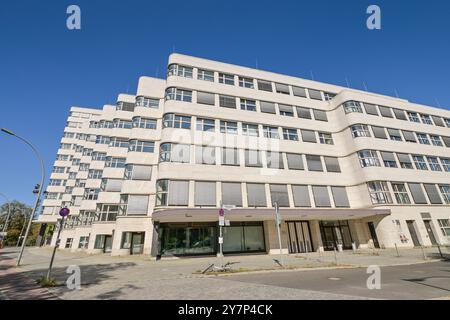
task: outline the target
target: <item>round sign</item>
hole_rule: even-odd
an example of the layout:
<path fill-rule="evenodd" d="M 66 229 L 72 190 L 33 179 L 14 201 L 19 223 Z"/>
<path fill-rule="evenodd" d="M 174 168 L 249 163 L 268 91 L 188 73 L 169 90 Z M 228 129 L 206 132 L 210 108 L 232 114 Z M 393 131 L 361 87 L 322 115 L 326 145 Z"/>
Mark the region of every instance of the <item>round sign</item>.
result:
<path fill-rule="evenodd" d="M 67 208 L 63 208 L 59 211 L 59 215 L 63 217 L 65 217 L 69 215 L 70 214 L 70 210 Z"/>
<path fill-rule="evenodd" d="M 222 208 L 220 208 L 219 211 L 219 215 L 220 217 L 224 217 L 225 215 L 225 210 Z"/>

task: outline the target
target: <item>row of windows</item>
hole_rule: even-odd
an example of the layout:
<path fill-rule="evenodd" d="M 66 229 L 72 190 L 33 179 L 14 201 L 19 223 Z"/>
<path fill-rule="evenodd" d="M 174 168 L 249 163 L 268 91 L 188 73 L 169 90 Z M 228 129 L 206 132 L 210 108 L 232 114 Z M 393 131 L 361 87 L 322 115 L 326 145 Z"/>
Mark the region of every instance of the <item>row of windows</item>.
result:
<path fill-rule="evenodd" d="M 450 204 L 450 185 L 446 184 L 437 185 L 433 184 L 410 183 L 400 182 L 373 181 L 367 183 L 371 199 L 373 204 L 392 204 L 393 202 L 392 194 L 393 193 L 397 204 L 402 205 L 414 204 L 421 205 L 434 204 L 439 205 L 446 204 Z M 392 189 L 388 189 L 390 185 Z"/>
<path fill-rule="evenodd" d="M 333 207 L 350 207 L 347 195 L 346 188 L 337 186 L 319 186 L 297 185 L 269 184 L 268 189 L 272 207 L 276 202 L 281 207 Z M 257 183 L 247 183 L 244 185 L 239 182 L 221 182 L 221 203 L 225 205 L 234 205 L 240 207 L 244 207 L 243 198 L 244 192 L 246 193 L 247 207 L 268 207 L 266 195 L 266 185 Z M 189 181 L 169 180 L 157 180 L 156 202 L 156 206 L 189 206 Z M 216 197 L 216 191 L 217 183 L 213 181 L 196 181 L 194 185 L 194 205 L 198 207 L 216 207 L 218 204 Z M 292 203 L 289 197 L 289 190 L 292 195 Z"/>
<path fill-rule="evenodd" d="M 364 124 L 357 124 L 351 126 L 351 132 L 353 138 L 364 137 L 373 137 L 381 139 L 389 139 L 395 141 L 403 141 L 408 142 L 415 143 L 419 142 L 420 144 L 438 146 L 444 146 L 450 147 L 450 137 L 436 135 L 416 132 L 391 128 L 387 128 L 371 125 L 371 126 Z"/>
<path fill-rule="evenodd" d="M 294 117 L 313 120 L 312 115 L 316 121 L 328 121 L 327 115 L 325 111 L 321 110 L 270 102 L 266 101 L 262 101 L 244 98 L 236 98 L 236 97 L 205 92 L 197 91 L 196 94 L 196 100 L 197 104 L 200 104 L 214 106 L 218 104 L 220 107 L 250 111 L 272 114 L 278 114 L 283 116 Z M 188 102 L 193 102 L 193 91 L 171 87 L 166 90 L 165 100 L 174 100 Z M 218 96 L 218 99 L 216 103 L 216 96 Z"/>
<path fill-rule="evenodd" d="M 238 134 L 240 128 L 242 135 L 249 136 L 270 138 L 271 139 L 281 139 L 281 136 L 284 140 L 299 141 L 299 131 L 303 142 L 327 144 L 332 145 L 334 142 L 331 133 L 323 132 L 316 132 L 311 130 L 290 128 L 282 128 L 251 123 L 242 123 L 234 121 L 218 120 L 220 125 L 220 132 L 227 134 Z M 180 115 L 176 114 L 165 114 L 163 117 L 163 128 L 170 128 L 191 129 L 191 116 Z M 214 119 L 196 117 L 196 130 L 207 132 L 216 132 L 216 120 Z"/>
<path fill-rule="evenodd" d="M 132 120 L 120 119 L 115 119 L 112 121 L 105 120 L 95 121 L 90 121 L 90 128 L 118 128 L 129 129 L 136 128 L 153 129 L 157 129 L 157 120 L 153 118 L 148 118 L 137 116 L 132 118 Z"/>
<path fill-rule="evenodd" d="M 212 82 L 216 82 L 227 85 L 237 85 L 244 88 L 257 89 L 261 91 L 272 92 L 323 101 L 328 101 L 335 97 L 336 93 L 324 92 L 319 90 L 279 83 L 273 83 L 269 81 L 241 76 L 209 70 L 195 68 L 197 75 L 197 79 L 200 80 Z M 169 64 L 168 69 L 167 76 L 178 76 L 188 78 L 194 78 L 194 68 L 177 64 Z"/>
<path fill-rule="evenodd" d="M 119 100 L 116 104 L 116 110 L 121 111 L 135 112 L 134 111 L 135 107 L 155 108 L 155 109 L 159 108 L 160 100 L 159 98 L 154 98 L 141 96 L 137 96 L 135 102 L 135 103 L 120 101 Z"/>
<path fill-rule="evenodd" d="M 364 113 L 363 111 L 364 109 L 366 114 L 371 115 L 380 116 L 388 118 L 395 118 L 399 120 L 408 121 L 416 123 L 421 123 L 429 125 L 433 125 L 442 127 L 446 126 L 450 128 L 450 118 L 443 118 L 439 116 L 436 116 L 414 112 L 407 111 L 395 108 L 392 108 L 384 106 L 379 106 L 372 104 L 355 101 L 348 101 L 343 104 L 343 106 L 345 113 Z"/>
<path fill-rule="evenodd" d="M 239 166 L 242 164 L 248 167 L 262 167 L 274 169 L 305 170 L 305 162 L 307 170 L 317 172 L 323 172 L 325 167 L 327 172 L 341 172 L 338 158 L 334 157 L 324 157 L 317 155 L 304 155 L 300 154 L 253 150 L 241 150 L 234 148 L 220 148 L 205 146 L 195 146 L 195 164 L 201 164 L 214 165 L 218 164 L 230 166 Z M 190 163 L 190 155 L 191 149 L 190 145 L 167 143 L 162 143 L 160 150 L 160 162 L 167 162 Z M 216 150 L 219 150 L 219 154 L 216 154 Z M 240 161 L 243 155 L 244 161 Z"/>
<path fill-rule="evenodd" d="M 384 151 L 366 150 L 362 150 L 358 152 L 359 161 L 362 167 L 381 167 L 381 162 L 385 167 L 394 168 L 414 169 L 414 167 L 418 170 L 422 170 L 441 171 L 450 172 L 450 158 L 445 158 L 433 156 L 416 155 L 414 154 L 396 153 Z M 380 155 L 382 160 L 380 162 Z"/>

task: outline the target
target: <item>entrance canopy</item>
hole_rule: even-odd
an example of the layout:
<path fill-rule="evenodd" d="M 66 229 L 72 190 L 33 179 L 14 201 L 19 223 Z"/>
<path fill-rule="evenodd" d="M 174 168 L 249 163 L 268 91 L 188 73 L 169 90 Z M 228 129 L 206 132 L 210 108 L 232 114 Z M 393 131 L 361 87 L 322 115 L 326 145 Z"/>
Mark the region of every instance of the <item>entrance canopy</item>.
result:
<path fill-rule="evenodd" d="M 294 220 L 345 220 L 360 219 L 370 217 L 380 217 L 390 215 L 391 209 L 291 209 L 287 208 L 285 209 L 280 209 L 281 218 L 285 221 Z M 169 208 L 157 210 L 153 212 L 152 219 L 156 222 L 209 222 L 218 221 L 219 213 L 218 208 Z M 225 216 L 227 220 L 234 221 L 269 221 L 275 219 L 275 209 L 261 208 L 237 208 L 229 211 L 225 211 Z"/>

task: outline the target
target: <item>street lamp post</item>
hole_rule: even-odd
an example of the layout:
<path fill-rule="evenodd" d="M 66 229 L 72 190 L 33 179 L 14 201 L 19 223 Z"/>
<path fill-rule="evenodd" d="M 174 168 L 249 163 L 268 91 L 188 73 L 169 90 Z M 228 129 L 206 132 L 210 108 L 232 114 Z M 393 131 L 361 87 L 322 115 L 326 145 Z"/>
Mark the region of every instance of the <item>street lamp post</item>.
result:
<path fill-rule="evenodd" d="M 49 267 L 47 273 L 47 277 L 46 275 L 47 280 L 50 280 L 51 272 L 57 248 L 59 247 L 60 239 L 60 235 L 64 225 L 64 219 L 70 214 L 70 210 L 67 208 L 62 208 L 59 213 L 62 218 L 60 222 L 60 224 L 57 236 L 56 241 L 51 258 Z"/>
<path fill-rule="evenodd" d="M 282 242 L 281 239 L 281 232 L 280 228 L 281 224 L 281 215 L 280 215 L 278 202 L 275 202 L 274 204 L 275 208 L 276 222 L 277 232 L 279 245 L 280 255 L 280 261 L 281 265 L 284 265 L 283 260 Z"/>
<path fill-rule="evenodd" d="M 27 144 L 33 151 L 38 159 L 40 163 L 41 173 L 41 182 L 38 188 L 37 195 L 34 207 L 30 217 L 24 237 L 19 255 L 17 259 L 16 266 L 19 266 L 22 258 L 26 243 L 26 240 L 30 231 L 33 219 L 38 207 L 40 198 L 41 196 L 45 178 L 45 169 L 44 162 L 40 154 L 31 142 L 7 129 L 1 127 L 1 131 L 7 134 L 15 137 Z"/>
<path fill-rule="evenodd" d="M 8 204 L 8 211 L 5 223 L 3 227 L 2 234 L 3 232 L 2 237 L 0 243 L 0 248 L 2 247 L 4 238 L 6 237 L 6 233 L 8 229 L 8 227 L 11 211 L 11 204 L 7 196 L 2 193 L 0 193 L 0 196 L 4 197 L 6 201 Z"/>

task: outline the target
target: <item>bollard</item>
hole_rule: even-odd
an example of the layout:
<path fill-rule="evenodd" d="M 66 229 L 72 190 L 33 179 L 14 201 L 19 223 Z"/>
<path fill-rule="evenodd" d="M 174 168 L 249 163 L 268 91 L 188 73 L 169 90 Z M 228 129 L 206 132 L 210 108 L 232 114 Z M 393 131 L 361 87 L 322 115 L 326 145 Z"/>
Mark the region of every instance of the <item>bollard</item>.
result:
<path fill-rule="evenodd" d="M 400 254 L 399 253 L 397 244 L 395 242 L 396 254 L 397 252 L 397 257 L 400 257 Z"/>

